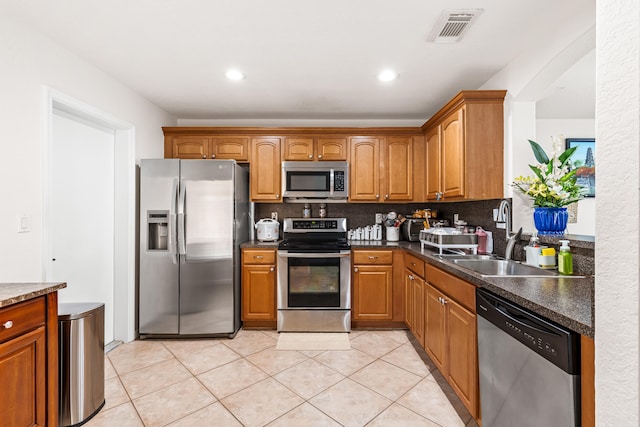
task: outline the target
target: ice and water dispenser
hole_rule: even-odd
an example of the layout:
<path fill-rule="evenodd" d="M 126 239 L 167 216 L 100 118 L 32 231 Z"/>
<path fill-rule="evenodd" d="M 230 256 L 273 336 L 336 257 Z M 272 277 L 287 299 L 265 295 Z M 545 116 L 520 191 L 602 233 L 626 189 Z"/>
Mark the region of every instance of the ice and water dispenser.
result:
<path fill-rule="evenodd" d="M 148 210 L 147 212 L 148 240 L 147 249 L 150 251 L 168 251 L 169 225 L 169 211 Z"/>

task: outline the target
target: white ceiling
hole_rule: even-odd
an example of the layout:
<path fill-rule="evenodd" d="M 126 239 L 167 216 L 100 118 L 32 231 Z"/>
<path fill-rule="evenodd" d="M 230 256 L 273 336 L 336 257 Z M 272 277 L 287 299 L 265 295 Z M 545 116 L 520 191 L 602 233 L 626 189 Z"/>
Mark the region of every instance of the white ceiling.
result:
<path fill-rule="evenodd" d="M 476 89 L 524 51 L 546 45 L 563 27 L 577 9 L 585 6 L 584 0 L 429 0 L 73 0 L 0 0 L 0 10 L 35 28 L 114 77 L 163 109 L 182 119 L 379 119 L 424 121 L 461 89 Z M 482 12 L 459 43 L 437 44 L 425 40 L 444 9 L 482 8 Z M 572 82 L 594 87 L 595 64 L 587 63 L 577 73 L 587 76 L 579 79 L 569 76 L 557 85 L 565 95 L 571 92 L 584 94 L 584 88 L 570 89 Z M 377 73 L 386 66 L 398 70 L 399 77 L 395 82 L 381 83 L 376 78 Z M 234 82 L 225 79 L 225 71 L 232 66 L 240 69 L 248 76 L 244 81 Z M 537 114 L 544 115 L 544 103 L 540 103 Z"/>

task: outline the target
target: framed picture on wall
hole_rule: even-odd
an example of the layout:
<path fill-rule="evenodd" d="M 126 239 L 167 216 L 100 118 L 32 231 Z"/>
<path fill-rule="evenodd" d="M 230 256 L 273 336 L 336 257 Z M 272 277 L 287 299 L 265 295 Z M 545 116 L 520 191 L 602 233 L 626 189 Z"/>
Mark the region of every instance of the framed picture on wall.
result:
<path fill-rule="evenodd" d="M 595 197 L 595 138 L 566 138 L 566 148 L 578 147 L 576 151 L 572 157 L 571 162 L 571 168 L 576 169 L 577 184 L 584 188 L 586 197 Z"/>

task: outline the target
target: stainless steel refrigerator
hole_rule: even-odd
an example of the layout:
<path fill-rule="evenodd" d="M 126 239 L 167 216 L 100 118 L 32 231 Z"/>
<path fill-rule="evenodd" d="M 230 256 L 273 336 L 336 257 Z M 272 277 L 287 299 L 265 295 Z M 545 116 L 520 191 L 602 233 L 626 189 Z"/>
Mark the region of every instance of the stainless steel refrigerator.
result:
<path fill-rule="evenodd" d="M 228 335 L 232 338 L 240 327 L 240 243 L 249 239 L 249 196 L 248 169 L 231 160 L 200 160 L 155 159 L 141 160 L 139 201 L 140 223 L 138 318 L 140 338 L 180 336 L 213 336 Z"/>

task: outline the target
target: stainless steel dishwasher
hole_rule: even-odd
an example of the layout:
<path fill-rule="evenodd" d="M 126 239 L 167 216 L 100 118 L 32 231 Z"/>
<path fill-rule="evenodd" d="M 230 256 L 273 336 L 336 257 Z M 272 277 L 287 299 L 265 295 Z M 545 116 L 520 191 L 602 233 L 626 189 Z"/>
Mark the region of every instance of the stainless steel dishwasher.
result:
<path fill-rule="evenodd" d="M 579 335 L 491 293 L 478 289 L 476 302 L 478 329 L 478 343 L 481 411 L 483 427 L 541 426 L 552 427 L 580 426 L 580 358 Z"/>

